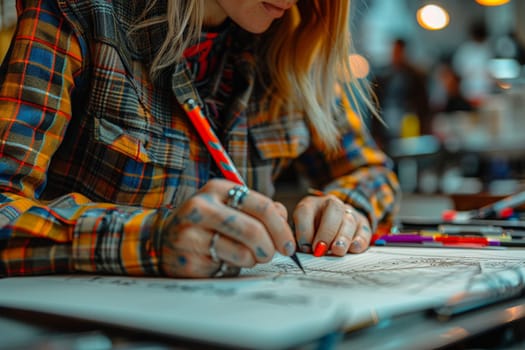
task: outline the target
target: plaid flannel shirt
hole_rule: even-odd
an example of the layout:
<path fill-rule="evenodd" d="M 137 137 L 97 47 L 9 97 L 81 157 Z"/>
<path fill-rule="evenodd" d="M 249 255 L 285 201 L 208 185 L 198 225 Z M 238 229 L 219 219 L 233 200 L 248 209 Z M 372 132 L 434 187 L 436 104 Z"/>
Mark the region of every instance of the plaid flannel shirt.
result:
<path fill-rule="evenodd" d="M 137 275 L 159 275 L 160 227 L 168 212 L 185 201 L 209 180 L 213 169 L 213 162 L 182 110 L 179 103 L 189 97 L 200 100 L 184 63 L 176 65 L 155 84 L 149 79 L 148 66 L 166 33 L 165 25 L 161 24 L 131 34 L 135 44 L 132 48 L 128 39 L 130 26 L 139 11 L 126 0 L 17 0 L 18 26 L 0 73 L 0 276 L 58 273 L 77 271 Z M 349 111 L 344 125 L 341 151 L 329 159 L 313 146 L 311 133 L 302 113 L 294 113 L 270 120 L 260 104 L 261 88 L 256 79 L 254 53 L 241 41 L 226 54 L 230 64 L 234 67 L 235 83 L 228 106 L 224 109 L 223 142 L 249 187 L 271 196 L 274 191 L 274 182 L 279 173 L 295 159 L 302 162 L 304 172 L 319 186 L 367 213 L 375 227 L 380 220 L 388 220 L 397 209 L 398 182 L 392 172 L 389 159 L 375 147 L 360 118 Z M 236 33 L 249 38 L 249 34 L 237 28 Z M 159 1 L 158 11 L 162 11 L 165 1 Z"/>

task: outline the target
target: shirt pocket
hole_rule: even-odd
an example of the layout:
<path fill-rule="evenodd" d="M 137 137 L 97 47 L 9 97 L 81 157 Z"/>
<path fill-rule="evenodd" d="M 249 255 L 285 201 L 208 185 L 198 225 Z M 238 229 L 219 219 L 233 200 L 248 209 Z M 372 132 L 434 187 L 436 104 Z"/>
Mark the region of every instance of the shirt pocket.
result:
<path fill-rule="evenodd" d="M 295 158 L 306 150 L 310 142 L 310 134 L 304 120 L 293 120 L 285 124 L 268 124 L 253 126 L 250 128 L 249 133 L 254 146 L 260 159 L 265 160 L 280 158 Z"/>
<path fill-rule="evenodd" d="M 251 166 L 248 170 L 249 177 L 255 180 L 252 186 L 262 193 L 272 196 L 274 192 L 274 188 L 273 183 L 282 171 L 295 159 L 306 150 L 310 142 L 310 134 L 308 128 L 303 120 L 293 120 L 285 124 L 281 124 L 277 123 L 252 126 L 249 130 L 249 136 L 251 148 L 255 150 L 254 155 L 250 157 Z"/>
<path fill-rule="evenodd" d="M 119 167 L 113 167 L 112 182 L 119 185 L 114 199 L 120 203 L 137 204 L 154 207 L 173 203 L 182 173 L 187 165 L 189 157 L 189 141 L 186 135 L 181 131 L 160 126 L 150 125 L 145 126 L 145 130 L 130 130 L 103 118 L 95 118 L 94 140 L 107 150 L 105 153 L 108 159 L 118 159 Z"/>

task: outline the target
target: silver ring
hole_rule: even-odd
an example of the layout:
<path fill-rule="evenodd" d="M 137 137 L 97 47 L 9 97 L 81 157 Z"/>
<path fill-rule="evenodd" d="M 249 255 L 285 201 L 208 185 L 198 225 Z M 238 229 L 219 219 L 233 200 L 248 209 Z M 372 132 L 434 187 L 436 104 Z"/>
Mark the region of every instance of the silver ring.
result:
<path fill-rule="evenodd" d="M 227 266 L 226 262 L 222 261 L 218 270 L 212 275 L 213 277 L 217 278 L 225 276 L 226 273 L 228 269 L 228 264 Z"/>
<path fill-rule="evenodd" d="M 240 268 L 238 267 L 230 266 L 224 261 L 222 261 L 217 271 L 213 273 L 212 277 L 216 278 L 225 277 L 230 277 L 237 276 L 240 272 Z"/>
<path fill-rule="evenodd" d="M 213 236 L 210 243 L 208 250 L 209 250 L 209 254 L 214 262 L 216 263 L 220 262 L 216 249 L 216 244 L 218 240 L 220 237 L 219 233 L 215 232 Z"/>
<path fill-rule="evenodd" d="M 227 205 L 234 209 L 239 209 L 243 202 L 245 197 L 249 192 L 248 188 L 246 186 L 238 185 L 237 185 L 228 191 L 228 196 Z"/>
<path fill-rule="evenodd" d="M 345 211 L 346 214 L 349 214 L 353 216 L 354 212 L 355 211 L 350 208 L 346 208 Z"/>

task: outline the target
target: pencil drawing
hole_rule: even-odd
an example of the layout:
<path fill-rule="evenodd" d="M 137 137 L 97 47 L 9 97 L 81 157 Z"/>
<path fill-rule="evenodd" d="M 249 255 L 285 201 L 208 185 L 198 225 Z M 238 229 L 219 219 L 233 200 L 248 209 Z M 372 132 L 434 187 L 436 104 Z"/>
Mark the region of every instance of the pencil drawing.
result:
<path fill-rule="evenodd" d="M 352 290 L 359 292 L 398 290 L 411 295 L 422 295 L 429 292 L 446 291 L 451 285 L 463 290 L 486 288 L 501 290 L 512 287 L 524 280 L 525 257 L 514 255 L 494 255 L 473 253 L 468 256 L 463 255 L 438 253 L 434 254 L 411 250 L 391 250 L 387 252 L 377 249 L 359 256 L 348 256 L 343 259 L 332 257 L 316 258 L 306 255 L 301 256 L 307 274 L 303 274 L 287 257 L 277 256 L 271 264 L 258 265 L 253 268 L 244 270 L 240 278 L 219 280 L 177 280 L 158 278 L 144 278 L 138 279 L 116 276 L 80 276 L 76 275 L 65 277 L 71 282 L 125 287 L 154 289 L 168 292 L 196 294 L 206 296 L 237 297 L 272 304 L 309 303 L 298 290 L 314 291 L 315 293 Z"/>
<path fill-rule="evenodd" d="M 268 265 L 260 265 L 243 273 L 252 276 L 274 274 L 275 283 L 287 284 L 291 280 L 296 280 L 304 287 L 325 289 L 330 288 L 353 289 L 388 288 L 396 288 L 404 290 L 410 293 L 422 293 L 431 288 L 444 288 L 459 281 L 465 281 L 465 288 L 475 287 L 484 282 L 489 286 L 511 284 L 516 280 L 517 276 L 510 276 L 511 283 L 506 277 L 493 273 L 500 271 L 505 271 L 525 266 L 525 258 L 490 256 L 481 257 L 477 256 L 444 256 L 441 251 L 439 255 L 404 252 L 383 254 L 377 250 L 370 253 L 377 256 L 377 260 L 370 256 L 353 257 L 346 260 L 344 264 L 328 264 L 325 260 L 307 259 L 303 258 L 306 275 L 301 274 L 287 261 L 278 258 L 275 263 Z"/>

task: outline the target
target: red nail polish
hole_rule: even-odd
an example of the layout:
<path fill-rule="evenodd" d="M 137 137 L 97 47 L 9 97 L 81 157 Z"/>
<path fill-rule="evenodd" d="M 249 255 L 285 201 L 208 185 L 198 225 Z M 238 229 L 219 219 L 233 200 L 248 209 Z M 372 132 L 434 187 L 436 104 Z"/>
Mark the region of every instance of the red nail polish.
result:
<path fill-rule="evenodd" d="M 324 241 L 320 241 L 316 244 L 313 255 L 316 257 L 320 257 L 326 254 L 326 253 L 328 249 L 328 245 Z"/>

